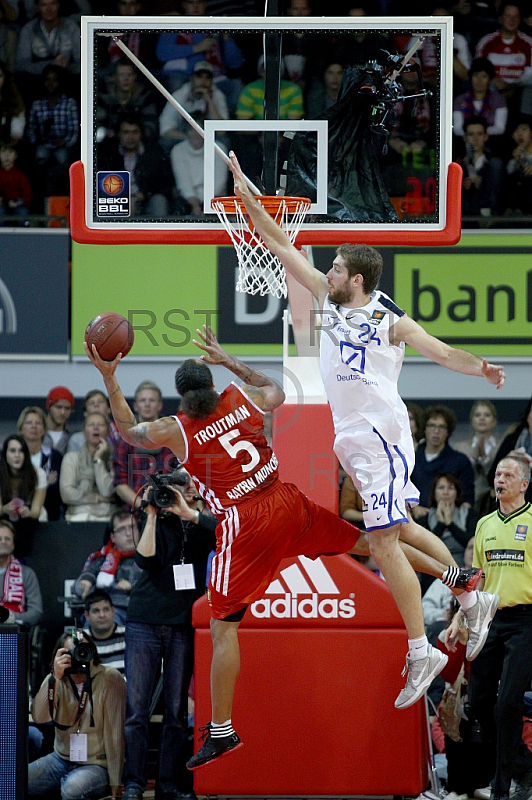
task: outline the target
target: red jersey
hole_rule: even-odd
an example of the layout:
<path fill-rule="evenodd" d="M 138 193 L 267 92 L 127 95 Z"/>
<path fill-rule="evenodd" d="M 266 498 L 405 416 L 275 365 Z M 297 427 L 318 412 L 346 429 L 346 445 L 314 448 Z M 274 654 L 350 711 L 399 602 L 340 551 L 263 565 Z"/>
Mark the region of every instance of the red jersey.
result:
<path fill-rule="evenodd" d="M 175 417 L 181 427 L 186 445 L 186 455 L 184 461 L 199 491 L 215 515 L 222 517 L 227 509 L 241 505 L 259 497 L 263 491 L 278 480 L 278 460 L 264 438 L 264 413 L 236 384 L 232 383 L 221 393 L 217 409 L 204 419 L 192 419 L 181 412 Z"/>
<path fill-rule="evenodd" d="M 526 68 L 532 67 L 532 39 L 528 36 L 519 32 L 510 40 L 503 40 L 499 31 L 485 36 L 478 42 L 475 55 L 476 58 L 485 57 L 489 59 L 495 68 L 495 78 L 503 80 L 508 83 L 516 82 L 522 76 Z"/>

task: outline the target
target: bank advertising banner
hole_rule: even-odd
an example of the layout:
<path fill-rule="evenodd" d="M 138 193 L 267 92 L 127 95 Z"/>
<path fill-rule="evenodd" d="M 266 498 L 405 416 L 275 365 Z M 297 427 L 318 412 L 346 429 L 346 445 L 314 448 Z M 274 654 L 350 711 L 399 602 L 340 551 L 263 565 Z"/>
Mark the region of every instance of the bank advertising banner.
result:
<path fill-rule="evenodd" d="M 135 342 L 131 355 L 147 357 L 165 356 L 184 357 L 198 354 L 192 342 L 196 329 L 206 322 L 212 325 L 224 345 L 235 354 L 280 356 L 282 351 L 282 317 L 287 301 L 271 297 L 253 297 L 235 292 L 237 261 L 233 247 L 152 245 L 144 246 L 80 245 L 73 242 L 72 267 L 72 355 L 83 355 L 83 331 L 93 316 L 106 311 L 115 311 L 128 317 L 135 330 Z M 481 355 L 532 356 L 532 235 L 512 234 L 465 234 L 458 245 L 448 248 L 381 248 L 385 264 L 380 288 L 393 297 L 396 303 L 433 335 L 453 345 Z M 334 247 L 313 247 L 314 265 L 325 273 L 329 268 L 335 255 Z M 417 354 L 408 348 L 409 356 Z"/>
<path fill-rule="evenodd" d="M 69 259 L 70 239 L 68 230 L 36 230 L 0 231 L 0 359 L 17 359 L 22 357 L 67 359 L 69 354 Z"/>

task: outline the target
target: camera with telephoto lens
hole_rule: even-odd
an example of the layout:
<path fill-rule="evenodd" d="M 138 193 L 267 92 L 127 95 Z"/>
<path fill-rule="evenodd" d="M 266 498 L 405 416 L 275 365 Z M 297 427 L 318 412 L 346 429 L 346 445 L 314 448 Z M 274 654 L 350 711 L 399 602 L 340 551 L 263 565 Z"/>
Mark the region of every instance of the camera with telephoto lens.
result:
<path fill-rule="evenodd" d="M 175 496 L 171 486 L 174 485 L 183 487 L 187 485 L 189 480 L 188 474 L 185 470 L 181 470 L 168 474 L 156 473 L 147 477 L 152 485 L 148 494 L 147 503 L 158 508 L 169 508 L 175 504 Z"/>
<path fill-rule="evenodd" d="M 92 643 L 85 640 L 82 631 L 75 628 L 72 632 L 72 637 L 74 644 L 74 648 L 70 651 L 71 661 L 71 666 L 65 669 L 65 674 L 76 674 L 85 672 L 90 673 L 90 661 L 96 656 L 96 650 Z"/>

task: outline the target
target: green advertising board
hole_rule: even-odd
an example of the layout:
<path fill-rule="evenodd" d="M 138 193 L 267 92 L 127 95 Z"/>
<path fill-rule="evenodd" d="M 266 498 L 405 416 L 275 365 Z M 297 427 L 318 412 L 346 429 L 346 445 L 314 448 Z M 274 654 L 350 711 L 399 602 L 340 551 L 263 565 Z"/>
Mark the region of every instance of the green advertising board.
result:
<path fill-rule="evenodd" d="M 231 249 L 205 245 L 130 245 L 82 245 L 73 243 L 72 290 L 72 355 L 83 355 L 83 336 L 86 325 L 94 316 L 105 311 L 115 311 L 128 316 L 135 329 L 135 342 L 132 355 L 149 357 L 166 356 L 187 357 L 198 353 L 191 341 L 196 329 L 209 320 L 216 331 L 224 314 L 224 330 L 231 329 L 228 348 L 233 353 L 279 356 L 281 352 L 281 318 L 285 304 L 273 298 L 246 298 L 246 313 L 241 312 L 242 300 L 232 303 L 234 270 L 220 267 L 220 250 Z M 532 236 L 518 233 L 502 234 L 463 235 L 459 244 L 449 248 L 383 248 L 387 271 L 386 286 L 393 285 L 394 301 L 422 325 L 426 331 L 451 344 L 481 355 L 532 356 Z M 268 329 L 260 322 L 267 317 L 272 329 Z M 267 313 L 260 303 L 269 304 Z M 334 249 L 328 248 L 333 261 Z"/>
<path fill-rule="evenodd" d="M 191 341 L 197 328 L 209 320 L 216 328 L 217 288 L 216 248 L 211 246 L 127 245 L 82 245 L 73 243 L 72 266 L 72 355 L 83 355 L 84 331 L 89 321 L 102 312 L 113 311 L 128 317 L 135 330 L 135 341 L 131 355 L 156 357 L 161 355 L 186 356 L 198 353 Z"/>
<path fill-rule="evenodd" d="M 530 254 L 532 236 L 473 236 L 463 236 L 459 244 L 452 248 L 394 253 L 394 301 L 423 326 L 426 331 L 450 344 L 483 355 L 513 355 L 532 356 L 532 260 Z M 415 351 L 409 349 L 407 354 L 414 355 Z"/>

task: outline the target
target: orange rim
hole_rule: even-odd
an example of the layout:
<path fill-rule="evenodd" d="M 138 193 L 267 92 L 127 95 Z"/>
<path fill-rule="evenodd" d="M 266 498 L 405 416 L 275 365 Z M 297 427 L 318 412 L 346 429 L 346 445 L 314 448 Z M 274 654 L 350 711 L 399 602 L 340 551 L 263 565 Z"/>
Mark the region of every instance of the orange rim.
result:
<path fill-rule="evenodd" d="M 292 214 L 296 212 L 301 204 L 310 206 L 311 202 L 310 198 L 287 196 L 268 196 L 260 195 L 254 197 L 260 204 L 271 216 L 275 216 L 282 202 L 284 202 L 287 208 L 288 213 Z M 246 214 L 246 208 L 241 198 L 234 196 L 212 198 L 211 205 L 221 204 L 227 213 L 234 213 L 236 204 Z"/>

